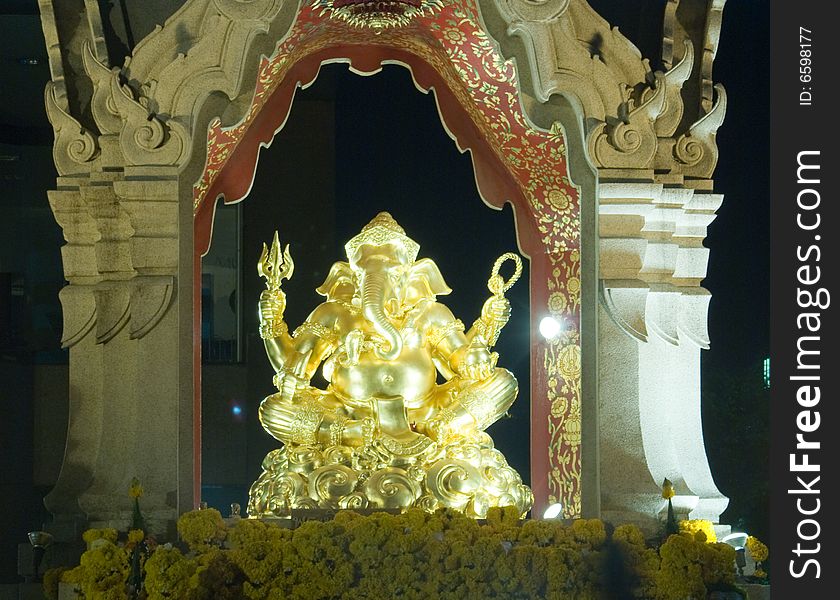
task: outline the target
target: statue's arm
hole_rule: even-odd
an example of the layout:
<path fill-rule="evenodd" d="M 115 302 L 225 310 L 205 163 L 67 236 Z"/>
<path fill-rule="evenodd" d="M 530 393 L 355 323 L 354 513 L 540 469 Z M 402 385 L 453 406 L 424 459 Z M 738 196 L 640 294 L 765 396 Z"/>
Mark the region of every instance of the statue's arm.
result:
<path fill-rule="evenodd" d="M 297 375 L 309 381 L 323 361 L 337 348 L 340 340 L 340 325 L 344 315 L 345 309 L 335 302 L 324 302 L 313 311 L 300 327 L 296 329 L 292 337 L 295 354 L 296 364 L 288 367 Z"/>
<path fill-rule="evenodd" d="M 493 347 L 497 340 L 502 329 L 510 319 L 511 311 L 510 301 L 502 295 L 494 295 L 485 301 L 479 318 L 475 320 L 471 328 L 466 332 L 465 337 L 471 342 L 478 335 L 480 335 L 488 347 Z"/>
<path fill-rule="evenodd" d="M 333 303 L 323 303 L 312 312 L 303 324 L 291 335 L 283 318 L 283 312 L 285 308 L 285 298 L 266 290 L 262 294 L 260 300 L 260 331 L 268 357 L 276 372 L 289 372 L 308 381 L 325 357 L 334 350 L 338 342 L 338 337 L 334 330 L 339 316 Z"/>
<path fill-rule="evenodd" d="M 473 379 L 482 379 L 492 374 L 497 356 L 489 351 L 485 343 L 480 339 L 474 339 L 474 332 L 464 333 L 464 326 L 445 305 L 435 302 L 428 307 L 424 314 L 425 327 L 435 363 L 441 373 L 447 380 L 458 374 Z"/>
<path fill-rule="evenodd" d="M 286 367 L 289 357 L 293 356 L 293 341 L 283 317 L 285 306 L 285 294 L 279 290 L 265 290 L 260 294 L 259 307 L 260 326 L 259 330 L 268 358 L 277 373 Z"/>
<path fill-rule="evenodd" d="M 442 443 L 475 429 L 483 430 L 503 415 L 515 399 L 518 387 L 515 377 L 504 369 L 496 368 L 497 354 L 490 351 L 481 331 L 475 330 L 472 337 L 463 333 L 463 326 L 452 326 L 456 319 L 444 305 L 436 305 L 428 311 L 429 341 L 433 349 L 433 358 L 437 366 L 443 365 L 447 372 L 441 371 L 448 379 L 457 376 L 461 379 L 452 389 L 458 392 L 429 419 L 416 425 L 418 431 Z M 477 388 L 477 393 L 470 392 Z"/>

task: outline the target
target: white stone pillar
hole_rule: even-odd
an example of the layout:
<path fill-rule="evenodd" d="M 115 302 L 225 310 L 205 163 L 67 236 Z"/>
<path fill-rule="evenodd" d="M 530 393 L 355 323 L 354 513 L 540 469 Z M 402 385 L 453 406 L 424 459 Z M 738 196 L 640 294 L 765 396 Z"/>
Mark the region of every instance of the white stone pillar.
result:
<path fill-rule="evenodd" d="M 601 302 L 599 327 L 600 399 L 600 432 L 602 511 L 604 517 L 618 522 L 633 521 L 652 528 L 666 506 L 660 495 L 662 482 L 667 476 L 676 486 L 674 505 L 681 518 L 705 518 L 717 523 L 728 502 L 714 484 L 705 451 L 701 413 L 700 353 L 709 346 L 707 328 L 708 292 L 699 286 L 706 273 L 708 250 L 701 244 L 723 196 L 697 191 L 656 181 L 652 176 L 647 180 L 602 183 L 600 187 L 600 236 Z"/>
<path fill-rule="evenodd" d="M 195 507 L 195 442 L 193 343 L 193 263 L 191 187 L 180 185 L 175 167 L 126 167 L 123 171 L 93 172 L 90 177 L 73 181 L 59 180 L 59 190 L 50 193 L 52 207 L 68 243 L 63 249 L 65 273 L 70 284 L 61 293 L 65 326 L 63 343 L 70 351 L 70 414 L 66 450 L 58 482 L 44 502 L 60 521 L 127 527 L 133 505 L 127 491 L 133 477 L 140 477 L 146 491 L 140 505 L 152 531 L 165 532 L 179 513 Z M 187 202 L 180 202 L 181 189 L 186 188 Z"/>

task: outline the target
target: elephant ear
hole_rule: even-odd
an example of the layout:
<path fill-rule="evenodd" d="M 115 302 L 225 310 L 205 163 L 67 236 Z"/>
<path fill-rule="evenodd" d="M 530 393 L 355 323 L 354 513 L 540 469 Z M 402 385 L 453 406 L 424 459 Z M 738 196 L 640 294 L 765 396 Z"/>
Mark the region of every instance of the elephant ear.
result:
<path fill-rule="evenodd" d="M 439 295 L 446 295 L 452 292 L 445 282 L 437 266 L 431 259 L 426 258 L 415 262 L 410 268 L 407 275 L 406 288 L 406 297 L 411 304 L 410 299 L 433 298 Z"/>
<path fill-rule="evenodd" d="M 333 293 L 337 285 L 343 281 L 354 282 L 354 276 L 353 271 L 348 262 L 338 261 L 333 264 L 327 277 L 323 284 L 315 290 L 317 293 L 330 299 L 335 295 Z"/>

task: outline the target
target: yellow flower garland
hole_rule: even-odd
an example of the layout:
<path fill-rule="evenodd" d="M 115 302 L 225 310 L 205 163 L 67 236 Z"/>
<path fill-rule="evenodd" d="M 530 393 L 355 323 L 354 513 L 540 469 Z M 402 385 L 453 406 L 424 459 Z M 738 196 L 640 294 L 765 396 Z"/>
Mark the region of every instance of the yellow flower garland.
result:
<path fill-rule="evenodd" d="M 180 517 L 177 523 L 178 532 L 182 539 L 195 551 L 201 551 L 213 546 L 217 546 L 226 538 L 226 529 L 224 521 L 219 511 L 215 509 L 204 509 L 186 513 Z"/>
<path fill-rule="evenodd" d="M 479 597 L 585 599 L 609 597 L 617 591 L 609 587 L 611 556 L 619 556 L 626 583 L 633 598 L 663 600 L 705 597 L 706 592 L 735 582 L 734 550 L 729 545 L 704 543 L 704 535 L 672 535 L 658 550 L 647 545 L 640 530 L 631 524 L 618 527 L 610 534 L 600 520 L 577 520 L 570 523 L 548 520 L 520 520 L 514 510 L 494 508 L 484 524 L 451 510 L 431 514 L 414 509 L 398 515 L 382 512 L 364 516 L 348 511 L 339 512 L 333 520 L 305 522 L 293 530 L 256 520 L 242 519 L 229 529 L 217 511 L 205 510 L 188 513 L 179 518 L 178 529 L 192 550 L 187 554 L 170 545 L 159 546 L 144 564 L 147 600 L 186 599 L 354 598 L 475 598 Z M 79 567 L 65 573 L 62 580 L 76 582 L 87 597 L 125 598 L 128 554 L 107 539 L 86 553 Z"/>
<path fill-rule="evenodd" d="M 697 541 L 709 543 L 716 543 L 717 539 L 713 524 L 709 520 L 695 519 L 693 520 L 681 520 L 679 523 L 679 530 L 681 534 L 687 534 L 693 537 L 697 537 L 699 533 L 703 537 Z"/>
<path fill-rule="evenodd" d="M 754 536 L 748 536 L 746 543 L 746 548 L 753 560 L 758 563 L 763 562 L 769 557 L 769 548 Z"/>

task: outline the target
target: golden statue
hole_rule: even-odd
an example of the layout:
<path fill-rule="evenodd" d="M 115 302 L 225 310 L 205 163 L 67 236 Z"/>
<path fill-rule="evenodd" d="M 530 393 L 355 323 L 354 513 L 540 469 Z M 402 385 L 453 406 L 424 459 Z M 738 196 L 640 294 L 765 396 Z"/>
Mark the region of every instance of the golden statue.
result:
<path fill-rule="evenodd" d="M 291 508 L 401 508 L 417 506 L 431 511 L 441 507 L 455 508 L 475 517 L 484 517 L 490 506 L 514 505 L 523 517 L 533 504 L 533 494 L 494 446 L 485 429 L 505 414 L 519 392 L 513 374 L 496 366 L 498 354 L 491 350 L 510 315 L 510 304 L 503 294 L 521 275 L 522 262 L 516 254 L 504 254 L 495 264 L 487 286 L 492 293 L 469 332 L 436 297 L 450 293 L 436 264 L 430 259 L 416 260 L 419 248 L 388 213 L 382 212 L 345 245 L 348 262 L 335 262 L 324 284 L 315 290 L 326 298 L 291 335 L 283 318 L 286 302 L 280 281 L 292 277 L 293 263 L 287 246 L 282 254 L 276 232 L 270 251 L 265 245 L 257 269 L 268 285 L 260 296 L 260 332 L 276 374 L 274 383 L 278 391 L 262 400 L 259 416 L 264 429 L 285 446 L 266 455 L 262 474 L 250 489 L 249 516 L 288 516 Z M 505 260 L 514 260 L 517 270 L 507 283 L 497 271 Z M 324 391 L 309 384 L 318 367 L 328 384 Z M 438 372 L 446 382 L 438 384 Z"/>

